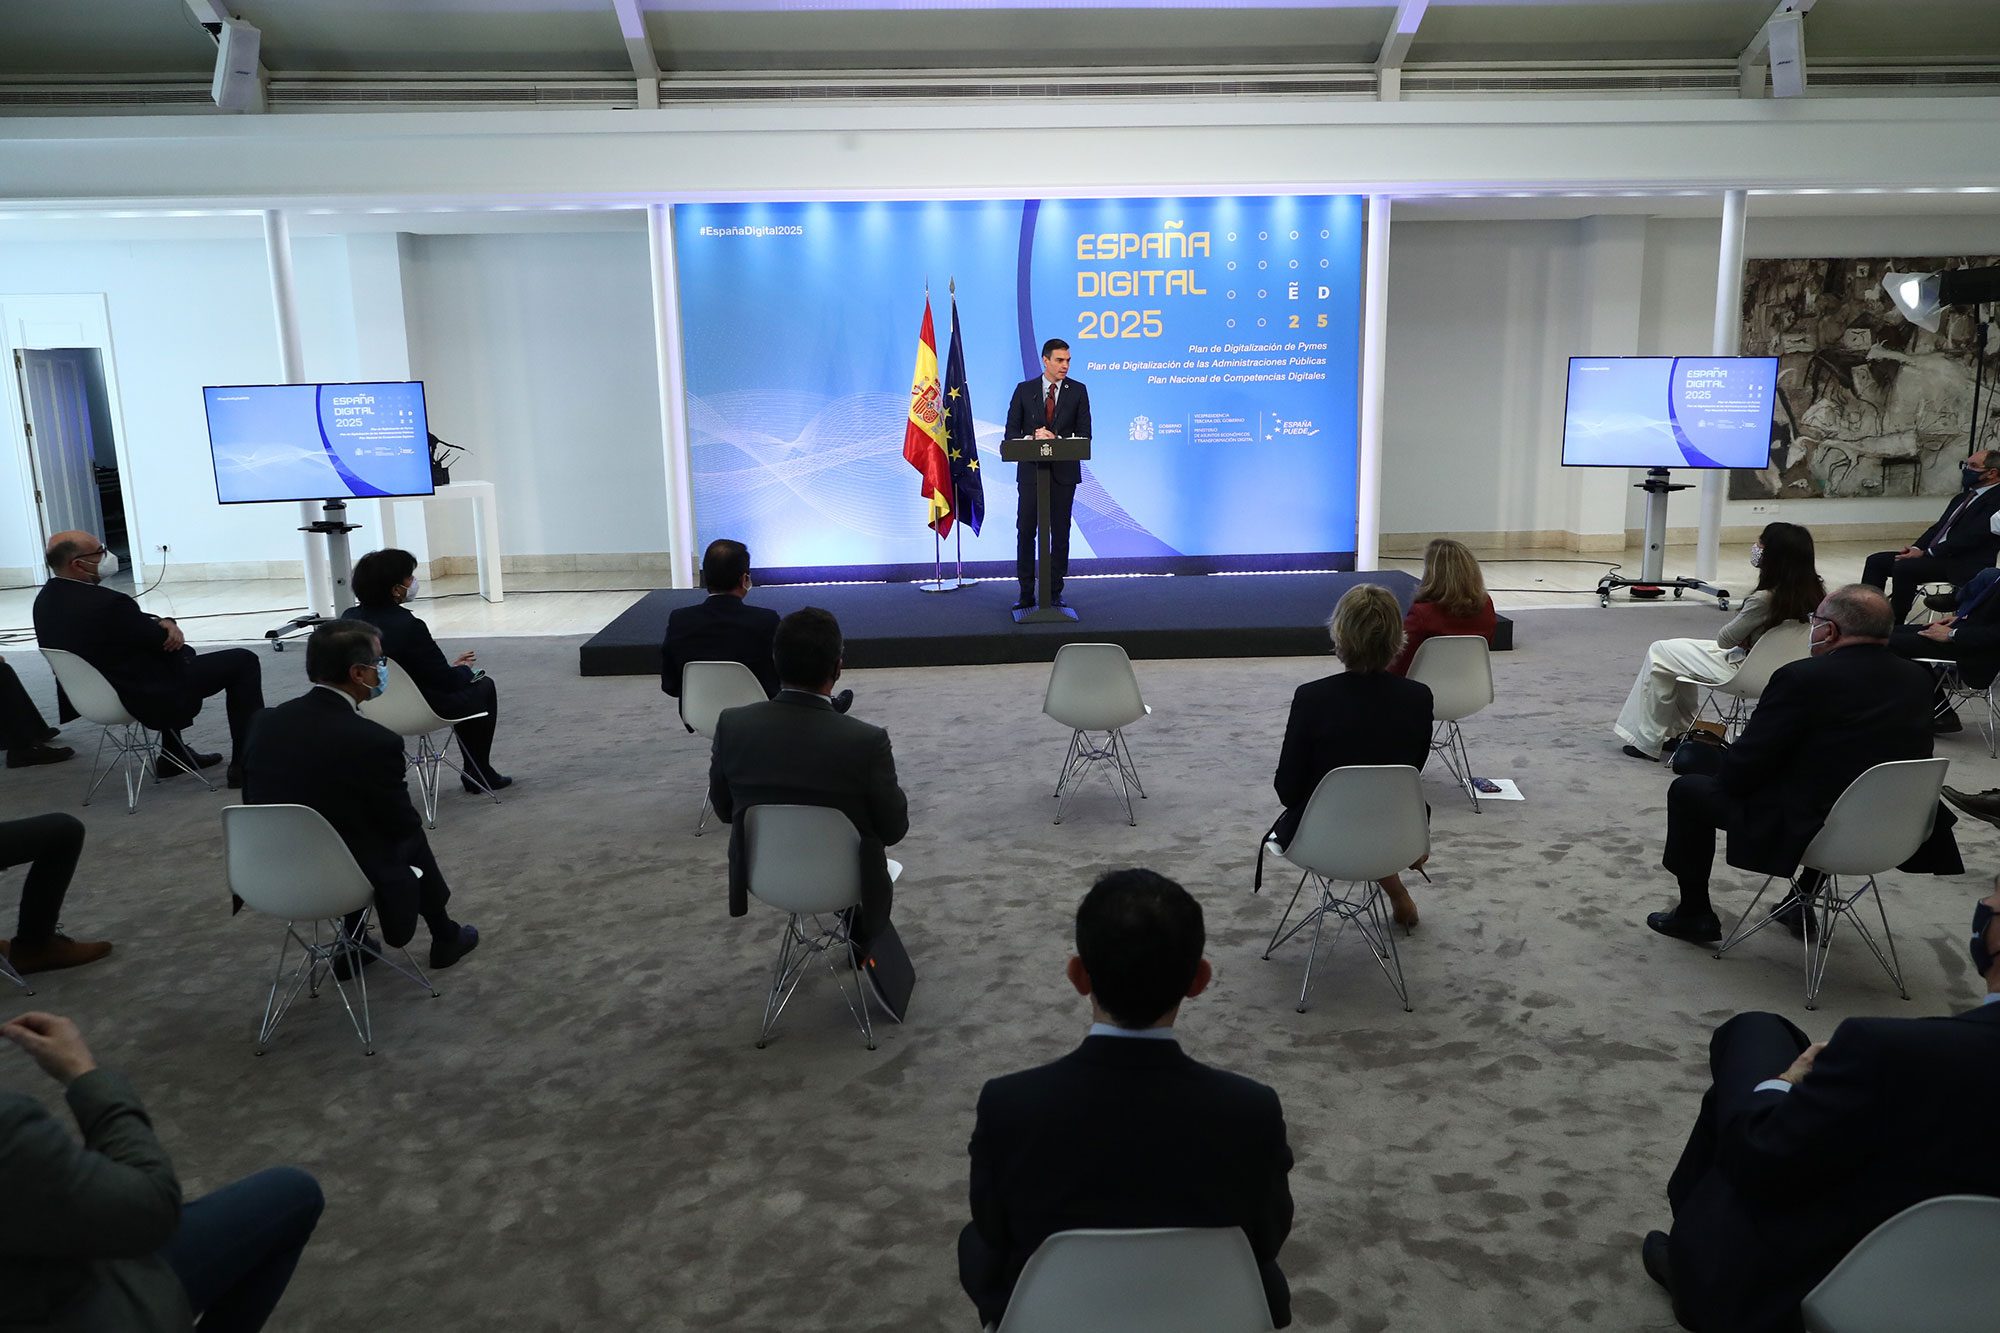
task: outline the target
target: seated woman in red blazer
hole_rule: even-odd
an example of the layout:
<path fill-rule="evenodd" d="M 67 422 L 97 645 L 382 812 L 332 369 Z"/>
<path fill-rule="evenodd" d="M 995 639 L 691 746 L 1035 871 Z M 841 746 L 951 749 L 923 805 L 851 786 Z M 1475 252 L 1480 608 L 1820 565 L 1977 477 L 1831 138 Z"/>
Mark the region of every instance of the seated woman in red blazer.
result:
<path fill-rule="evenodd" d="M 1405 644 L 1387 669 L 1398 675 L 1405 674 L 1420 644 L 1429 637 L 1477 635 L 1491 643 L 1496 627 L 1496 613 L 1486 590 L 1478 562 L 1466 544 L 1451 538 L 1434 538 L 1426 547 L 1422 580 L 1404 620 Z"/>

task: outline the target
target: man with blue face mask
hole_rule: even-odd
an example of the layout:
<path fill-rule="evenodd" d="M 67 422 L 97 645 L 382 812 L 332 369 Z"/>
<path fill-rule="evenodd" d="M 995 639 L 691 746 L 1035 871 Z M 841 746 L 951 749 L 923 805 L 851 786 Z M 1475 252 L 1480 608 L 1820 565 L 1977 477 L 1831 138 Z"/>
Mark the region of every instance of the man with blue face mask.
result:
<path fill-rule="evenodd" d="M 1666 1191 L 1674 1214 L 1671 1233 L 1650 1232 L 1641 1247 L 1645 1270 L 1669 1292 L 1682 1327 L 1705 1330 L 1798 1330 L 1801 1299 L 1871 1230 L 1910 1205 L 1945 1194 L 2000 1195 L 2000 1156 L 1991 1151 L 1990 1109 L 2000 1101 L 2000 931 L 1998 886 L 1978 907 L 1969 953 L 1987 991 L 1980 1006 L 1951 1018 L 1849 1018 L 1823 1043 L 1810 1043 L 1805 1033 L 1778 1014 L 1740 1014 L 1717 1029 L 1709 1046 L 1713 1084 Z"/>
<path fill-rule="evenodd" d="M 1896 623 L 1906 620 L 1920 584 L 1938 582 L 1962 585 L 1980 570 L 1993 566 L 2000 553 L 2000 480 L 2000 450 L 1982 450 L 1969 455 L 1960 465 L 1960 493 L 1946 506 L 1939 520 L 1902 551 L 1873 553 L 1866 558 L 1861 582 L 1877 588 L 1887 588 Z"/>
<path fill-rule="evenodd" d="M 319 624 L 306 642 L 306 670 L 313 687 L 302 696 L 265 710 L 253 725 L 244 761 L 246 804 L 303 804 L 323 815 L 341 837 L 372 884 L 383 938 L 393 948 L 408 944 L 420 916 L 430 930 L 432 968 L 448 967 L 479 944 L 478 930 L 455 922 L 445 908 L 451 892 L 427 841 L 422 820 L 408 794 L 401 737 L 359 714 L 359 704 L 381 694 L 391 669 L 373 629 L 363 621 L 338 620 Z"/>

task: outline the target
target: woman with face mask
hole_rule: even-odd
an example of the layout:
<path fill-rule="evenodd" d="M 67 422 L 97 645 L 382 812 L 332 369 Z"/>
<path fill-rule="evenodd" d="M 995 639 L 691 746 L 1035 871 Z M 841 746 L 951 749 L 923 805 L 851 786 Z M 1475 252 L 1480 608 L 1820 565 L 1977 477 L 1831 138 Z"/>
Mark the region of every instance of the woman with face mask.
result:
<path fill-rule="evenodd" d="M 465 763 L 463 785 L 468 792 L 502 789 L 513 781 L 493 769 L 490 755 L 497 716 L 497 690 L 492 679 L 473 667 L 477 655 L 469 650 L 448 662 L 424 623 L 404 605 L 418 595 L 417 560 L 410 552 L 390 547 L 365 554 L 353 567 L 350 583 L 358 604 L 344 612 L 344 618 L 366 621 L 378 630 L 386 657 L 415 684 L 431 708 L 442 717 L 461 717 L 484 712 L 454 728 Z"/>
<path fill-rule="evenodd" d="M 1713 641 L 1686 637 L 1653 642 L 1613 730 L 1624 741 L 1623 754 L 1657 763 L 1671 738 L 1692 724 L 1699 701 L 1699 686 L 1681 683 L 1682 676 L 1718 684 L 1731 678 L 1757 639 L 1770 627 L 1789 621 L 1804 621 L 1826 595 L 1823 583 L 1816 571 L 1814 547 L 1809 529 L 1780 521 L 1767 526 L 1751 549 L 1751 561 L 1759 576 L 1756 590 L 1743 600 L 1735 617 L 1721 628 Z"/>

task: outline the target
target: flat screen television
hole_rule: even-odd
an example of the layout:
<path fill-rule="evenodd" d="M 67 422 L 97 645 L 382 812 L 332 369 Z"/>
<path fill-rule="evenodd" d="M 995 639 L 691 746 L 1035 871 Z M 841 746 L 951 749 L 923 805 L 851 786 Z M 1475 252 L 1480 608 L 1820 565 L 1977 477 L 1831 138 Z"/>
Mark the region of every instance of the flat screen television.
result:
<path fill-rule="evenodd" d="M 218 500 L 225 504 L 307 500 L 425 496 L 433 493 L 423 383 L 399 382 L 204 387 L 203 391 Z"/>
<path fill-rule="evenodd" d="M 1636 468 L 1760 468 L 1768 466 L 1778 366 L 1777 357 L 1571 357 L 1569 363 L 1562 454 L 1564 466 Z"/>

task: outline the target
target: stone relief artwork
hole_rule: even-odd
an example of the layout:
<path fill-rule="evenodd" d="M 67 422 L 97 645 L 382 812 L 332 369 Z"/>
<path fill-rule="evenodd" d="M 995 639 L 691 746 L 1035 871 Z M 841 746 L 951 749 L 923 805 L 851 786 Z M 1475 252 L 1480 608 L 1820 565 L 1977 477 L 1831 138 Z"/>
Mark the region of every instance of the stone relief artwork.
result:
<path fill-rule="evenodd" d="M 1952 494 L 1958 489 L 1958 462 L 1968 453 L 1974 410 L 1976 323 L 1971 309 L 1947 309 L 1936 334 L 1902 320 L 1880 285 L 1889 271 L 1924 272 L 1999 264 L 1995 258 L 1899 258 L 1750 260 L 1746 265 L 1742 354 L 1779 356 L 1778 395 L 1768 468 L 1731 471 L 1728 498 L 1744 500 Z M 1988 436 L 2000 414 L 2000 359 L 1988 353 L 1978 408 L 1981 447 L 2000 442 Z"/>

